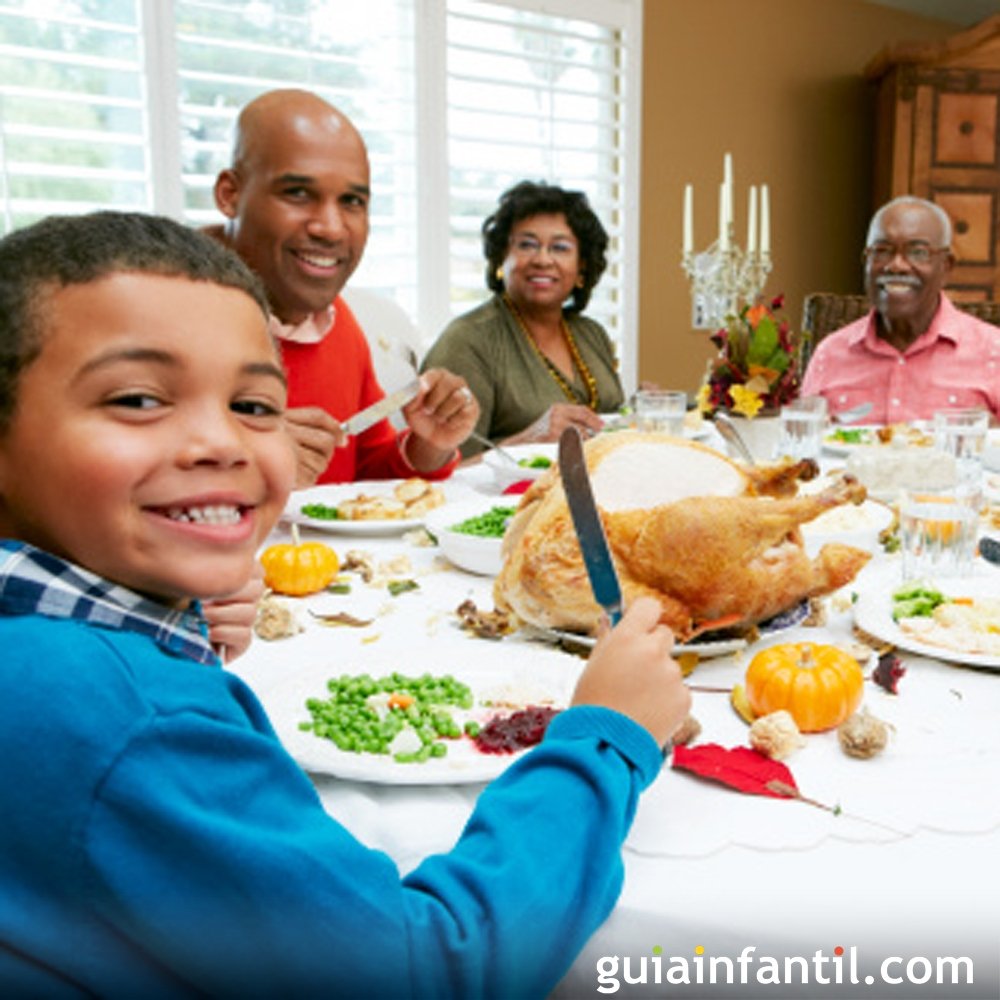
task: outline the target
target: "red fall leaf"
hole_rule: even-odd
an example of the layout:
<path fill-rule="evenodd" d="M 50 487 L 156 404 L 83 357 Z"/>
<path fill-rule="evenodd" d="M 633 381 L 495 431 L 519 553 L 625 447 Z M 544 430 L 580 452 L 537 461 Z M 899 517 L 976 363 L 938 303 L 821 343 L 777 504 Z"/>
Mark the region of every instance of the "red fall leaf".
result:
<path fill-rule="evenodd" d="M 717 744 L 703 744 L 695 746 L 673 746 L 672 766 L 745 793 L 785 799 L 794 799 L 838 815 L 842 812 L 839 805 L 832 807 L 802 795 L 789 768 L 781 762 L 770 759 L 757 751 L 746 747 L 725 748 Z"/>
<path fill-rule="evenodd" d="M 678 746 L 673 747 L 672 766 L 726 785 L 744 793 L 783 798 L 799 798 L 799 793 L 795 780 L 787 766 L 746 747 L 725 748 L 717 744 L 703 744 L 692 747 Z"/>

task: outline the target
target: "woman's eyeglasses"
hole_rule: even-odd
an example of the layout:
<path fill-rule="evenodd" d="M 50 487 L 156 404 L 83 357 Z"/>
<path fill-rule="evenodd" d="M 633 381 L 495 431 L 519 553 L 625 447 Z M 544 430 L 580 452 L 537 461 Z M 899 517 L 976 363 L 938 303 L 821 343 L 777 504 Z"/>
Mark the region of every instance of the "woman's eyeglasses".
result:
<path fill-rule="evenodd" d="M 575 242 L 564 239 L 556 239 L 544 246 L 541 242 L 533 237 L 523 236 L 510 239 L 510 246 L 513 252 L 519 256 L 526 257 L 532 257 L 541 253 L 543 249 L 553 258 L 564 259 L 576 253 L 577 247 Z"/>

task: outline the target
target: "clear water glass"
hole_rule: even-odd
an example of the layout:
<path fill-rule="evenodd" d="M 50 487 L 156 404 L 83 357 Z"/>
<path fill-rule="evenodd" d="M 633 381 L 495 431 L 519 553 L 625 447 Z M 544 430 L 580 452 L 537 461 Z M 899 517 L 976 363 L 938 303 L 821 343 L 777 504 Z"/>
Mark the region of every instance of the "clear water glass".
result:
<path fill-rule="evenodd" d="M 980 408 L 958 408 L 934 411 L 932 423 L 935 448 L 954 457 L 958 483 L 964 485 L 981 486 L 983 474 L 983 461 L 989 425 L 989 412 Z"/>
<path fill-rule="evenodd" d="M 780 433 L 774 455 L 776 459 L 788 458 L 796 460 L 807 459 L 819 460 L 825 431 L 827 424 L 827 400 L 821 396 L 806 396 L 795 400 L 783 406 L 780 412 Z"/>
<path fill-rule="evenodd" d="M 687 409 L 687 394 L 683 391 L 651 389 L 638 391 L 635 396 L 635 409 L 637 428 L 643 431 L 664 433 L 676 436 L 683 436 L 684 420 Z"/>
<path fill-rule="evenodd" d="M 977 486 L 959 485 L 952 489 L 936 491 L 924 489 L 902 490 L 899 500 L 900 536 L 904 580 L 933 580 L 944 577 L 966 577 L 973 573 L 981 499 L 981 494 Z"/>

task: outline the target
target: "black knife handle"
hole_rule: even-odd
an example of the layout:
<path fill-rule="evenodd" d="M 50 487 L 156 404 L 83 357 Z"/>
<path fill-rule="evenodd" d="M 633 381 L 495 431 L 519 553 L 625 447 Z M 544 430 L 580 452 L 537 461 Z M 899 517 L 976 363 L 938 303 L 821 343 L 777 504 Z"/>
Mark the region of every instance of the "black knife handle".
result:
<path fill-rule="evenodd" d="M 1000 541 L 992 538 L 982 538 L 979 543 L 979 553 L 987 561 L 1000 566 Z"/>

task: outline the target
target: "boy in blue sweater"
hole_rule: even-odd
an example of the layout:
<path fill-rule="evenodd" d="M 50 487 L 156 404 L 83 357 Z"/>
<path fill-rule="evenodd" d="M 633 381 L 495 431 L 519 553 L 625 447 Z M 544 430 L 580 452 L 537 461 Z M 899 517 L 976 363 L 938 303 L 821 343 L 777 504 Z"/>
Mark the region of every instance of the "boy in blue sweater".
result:
<path fill-rule="evenodd" d="M 689 702 L 653 601 L 635 601 L 622 623 L 599 641 L 568 709 L 554 720 L 543 742 L 484 791 L 463 835 L 451 853 L 429 858 L 403 880 L 389 858 L 365 848 L 323 810 L 309 781 L 283 750 L 252 692 L 221 667 L 208 641 L 198 600 L 234 592 L 242 586 L 294 480 L 294 456 L 283 425 L 284 377 L 266 326 L 267 303 L 255 279 L 235 255 L 170 220 L 140 215 L 101 213 L 41 221 L 0 241 L 0 781 L 0 995 L 15 997 L 411 997 L 543 997 L 614 904 L 622 877 L 620 849 L 641 791 L 659 772 L 662 745 L 685 716 Z"/>

